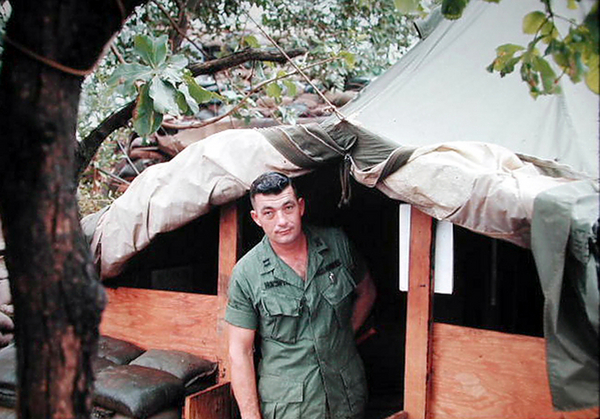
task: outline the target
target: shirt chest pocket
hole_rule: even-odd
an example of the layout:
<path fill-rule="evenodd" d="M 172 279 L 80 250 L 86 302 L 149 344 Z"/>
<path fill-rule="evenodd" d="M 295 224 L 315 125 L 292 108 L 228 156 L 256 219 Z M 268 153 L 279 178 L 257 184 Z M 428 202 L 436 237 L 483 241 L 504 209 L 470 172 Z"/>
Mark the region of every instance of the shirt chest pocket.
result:
<path fill-rule="evenodd" d="M 354 291 L 356 287 L 354 280 L 348 271 L 345 267 L 340 267 L 323 274 L 328 277 L 329 285 L 321 292 L 328 305 L 333 309 L 336 318 L 341 327 L 350 324 L 351 319 L 354 299 Z"/>
<path fill-rule="evenodd" d="M 286 343 L 296 343 L 302 312 L 302 299 L 290 295 L 286 295 L 272 292 L 264 292 L 261 297 L 261 328 L 260 333 L 263 338 L 268 338 Z"/>

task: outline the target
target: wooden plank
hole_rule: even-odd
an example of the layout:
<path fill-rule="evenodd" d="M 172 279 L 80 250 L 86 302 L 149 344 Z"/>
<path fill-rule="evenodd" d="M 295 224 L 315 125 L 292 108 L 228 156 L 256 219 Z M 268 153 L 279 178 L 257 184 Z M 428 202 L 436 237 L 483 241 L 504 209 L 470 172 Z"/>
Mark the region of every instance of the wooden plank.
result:
<path fill-rule="evenodd" d="M 226 381 L 230 381 L 228 349 L 228 340 L 226 324 L 224 317 L 228 294 L 229 284 L 231 274 L 236 263 L 239 258 L 241 246 L 238 207 L 235 202 L 221 208 L 219 243 L 219 262 L 218 285 L 218 307 L 217 332 L 218 346 L 219 350 L 217 356 L 219 364 L 219 382 Z"/>
<path fill-rule="evenodd" d="M 433 283 L 431 271 L 432 218 L 412 207 L 411 212 L 411 232 L 409 265 L 409 284 L 407 300 L 407 315 L 404 392 L 404 411 L 408 413 L 411 419 L 425 419 L 427 415 L 428 386 L 430 363 L 430 333 L 432 317 Z"/>
<path fill-rule="evenodd" d="M 216 316 L 217 296 L 153 290 L 128 288 L 106 289 L 108 296 L 108 304 L 103 314 L 100 331 L 103 334 L 133 342 L 145 348 L 181 350 L 198 355 L 213 361 L 217 361 Z"/>
<path fill-rule="evenodd" d="M 545 339 L 435 323 L 433 335 L 433 357 L 432 388 L 430 410 L 431 418 L 456 419 L 480 418 L 491 419 L 497 418 L 526 419 L 533 418 L 556 419 L 590 419 L 600 417 L 598 408 L 572 412 L 557 412 L 553 410 L 546 367 L 545 346 Z"/>
<path fill-rule="evenodd" d="M 184 408 L 184 419 L 231 419 L 232 415 L 232 396 L 231 387 L 229 382 L 225 382 L 186 397 Z"/>

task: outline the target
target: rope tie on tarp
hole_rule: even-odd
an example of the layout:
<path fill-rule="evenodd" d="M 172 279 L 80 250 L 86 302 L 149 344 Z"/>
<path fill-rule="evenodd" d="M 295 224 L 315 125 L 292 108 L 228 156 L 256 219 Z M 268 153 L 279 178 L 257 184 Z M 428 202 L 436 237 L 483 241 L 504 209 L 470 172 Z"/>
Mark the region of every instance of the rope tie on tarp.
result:
<path fill-rule="evenodd" d="M 341 190 L 341 198 L 337 206 L 341 207 L 349 204 L 351 198 L 350 179 L 353 162 L 351 152 L 354 148 L 358 139 L 355 133 L 347 129 L 347 121 L 333 125 L 325 127 L 315 123 L 302 125 L 270 127 L 258 129 L 273 146 L 285 157 L 298 166 L 304 168 L 314 169 L 333 161 L 339 161 L 339 171 Z"/>

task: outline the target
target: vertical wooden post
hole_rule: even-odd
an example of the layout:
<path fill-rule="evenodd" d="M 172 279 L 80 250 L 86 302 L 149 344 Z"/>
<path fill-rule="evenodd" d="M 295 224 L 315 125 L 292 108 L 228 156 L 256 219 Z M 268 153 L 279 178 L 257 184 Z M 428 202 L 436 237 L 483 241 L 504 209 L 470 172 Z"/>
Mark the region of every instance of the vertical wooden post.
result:
<path fill-rule="evenodd" d="M 218 307 L 219 313 L 217 321 L 217 336 L 219 340 L 219 353 L 217 357 L 219 364 L 219 382 L 230 381 L 230 376 L 228 350 L 228 340 L 226 324 L 224 320 L 225 311 L 228 295 L 229 283 L 232 271 L 239 257 L 241 245 L 238 207 L 235 202 L 226 205 L 221 208 L 219 235 L 219 257 L 217 293 L 218 297 Z"/>
<path fill-rule="evenodd" d="M 405 364 L 404 405 L 404 411 L 408 413 L 410 419 L 427 419 L 427 409 L 431 359 L 432 305 L 434 287 L 431 271 L 432 219 L 433 218 L 411 207 L 411 226 L 409 268 L 409 284 L 407 300 L 407 318 Z"/>

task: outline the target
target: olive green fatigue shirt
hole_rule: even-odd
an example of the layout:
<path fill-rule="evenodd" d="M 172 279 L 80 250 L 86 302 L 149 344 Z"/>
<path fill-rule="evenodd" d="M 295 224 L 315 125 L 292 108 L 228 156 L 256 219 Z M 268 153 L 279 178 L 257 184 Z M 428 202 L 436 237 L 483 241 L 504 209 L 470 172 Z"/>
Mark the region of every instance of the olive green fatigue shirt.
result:
<path fill-rule="evenodd" d="M 276 255 L 266 237 L 237 263 L 232 275 L 229 297 L 225 318 L 232 325 L 257 331 L 260 338 L 261 357 L 257 372 L 262 415 L 264 419 L 281 419 L 362 418 L 367 398 L 367 390 L 364 368 L 356 348 L 351 322 L 356 284 L 364 277 L 366 270 L 363 260 L 356 254 L 346 236 L 339 229 L 307 227 L 305 231 L 308 241 L 308 267 L 305 281 Z"/>

